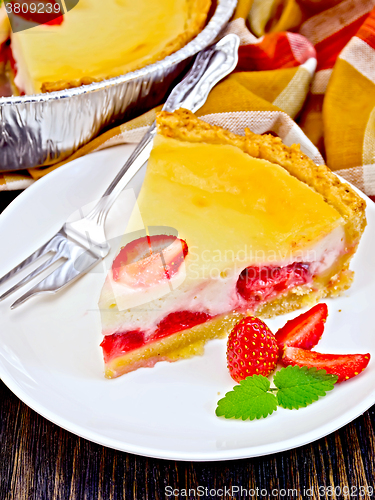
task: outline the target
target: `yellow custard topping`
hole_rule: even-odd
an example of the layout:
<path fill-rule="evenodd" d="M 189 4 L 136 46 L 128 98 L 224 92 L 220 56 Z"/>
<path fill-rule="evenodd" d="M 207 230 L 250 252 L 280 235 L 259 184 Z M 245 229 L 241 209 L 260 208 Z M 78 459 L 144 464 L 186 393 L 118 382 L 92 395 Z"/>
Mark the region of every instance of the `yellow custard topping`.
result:
<path fill-rule="evenodd" d="M 209 5 L 209 0 L 165 0 L 161 1 L 141 0 L 108 0 L 104 2 L 96 0 L 81 0 L 72 10 L 65 14 L 61 25 L 42 25 L 12 34 L 12 50 L 18 69 L 18 83 L 27 94 L 38 93 L 45 87 L 49 90 L 68 87 L 74 82 L 105 79 L 129 72 L 161 59 L 181 47 L 201 30 L 205 22 Z"/>
<path fill-rule="evenodd" d="M 232 262 L 244 258 L 248 264 L 263 264 L 265 259 L 269 263 L 293 258 L 296 253 L 312 246 L 344 222 L 337 210 L 325 202 L 321 195 L 291 175 L 283 168 L 266 160 L 251 157 L 235 146 L 215 144 L 185 142 L 158 135 L 155 140 L 144 183 L 137 203 L 145 226 L 159 225 L 172 226 L 178 230 L 180 238 L 185 239 L 191 252 L 190 259 L 209 267 L 225 268 L 230 253 Z"/>

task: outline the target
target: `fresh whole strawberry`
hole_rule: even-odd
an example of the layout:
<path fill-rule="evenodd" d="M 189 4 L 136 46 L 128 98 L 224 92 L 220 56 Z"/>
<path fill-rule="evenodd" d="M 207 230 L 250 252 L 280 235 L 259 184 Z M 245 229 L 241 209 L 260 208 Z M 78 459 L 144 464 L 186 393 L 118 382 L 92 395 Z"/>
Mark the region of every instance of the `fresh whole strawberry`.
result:
<path fill-rule="evenodd" d="M 343 355 L 335 354 L 324 354 L 295 347 L 285 347 L 283 355 L 281 360 L 284 366 L 292 365 L 293 366 L 305 366 L 309 368 L 315 367 L 318 369 L 324 369 L 327 373 L 339 376 L 337 382 L 341 382 L 349 379 L 361 373 L 369 363 L 370 357 L 370 353 L 362 354 L 347 354 Z"/>
<path fill-rule="evenodd" d="M 282 356 L 284 347 L 296 347 L 309 350 L 317 344 L 323 333 L 325 324 L 328 314 L 328 309 L 326 303 L 322 303 L 316 305 L 308 311 L 289 321 L 280 329 L 275 334 L 276 339 L 279 349 L 279 355 Z"/>
<path fill-rule="evenodd" d="M 229 335 L 227 346 L 227 362 L 229 371 L 232 378 L 237 382 L 239 382 L 249 376 L 255 375 L 262 375 L 267 376 L 275 370 L 278 357 L 278 349 L 275 337 L 265 323 L 256 317 L 248 316 L 237 323 Z"/>

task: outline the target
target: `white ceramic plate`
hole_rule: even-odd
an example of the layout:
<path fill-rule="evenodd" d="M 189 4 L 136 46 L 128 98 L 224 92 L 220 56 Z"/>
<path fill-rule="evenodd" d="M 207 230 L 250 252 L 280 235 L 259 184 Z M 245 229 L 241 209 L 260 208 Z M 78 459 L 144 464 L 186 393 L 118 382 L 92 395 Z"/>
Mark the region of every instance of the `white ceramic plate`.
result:
<path fill-rule="evenodd" d="M 373 357 L 366 371 L 356 378 L 337 386 L 324 398 L 304 409 L 289 411 L 280 408 L 266 419 L 255 421 L 226 420 L 215 416 L 216 402 L 234 385 L 226 369 L 224 339 L 208 343 L 204 356 L 171 364 L 166 362 L 159 363 L 152 369 L 144 368 L 114 380 L 104 380 L 100 344 L 101 334 L 97 302 L 106 271 L 102 265 L 58 295 L 34 298 L 16 310 L 10 311 L 11 298 L 0 304 L 1 321 L 0 336 L 0 375 L 5 384 L 23 401 L 43 416 L 75 434 L 109 447 L 146 456 L 182 460 L 218 460 L 243 458 L 273 453 L 300 446 L 326 435 L 348 423 L 375 403 L 375 204 L 368 200 L 368 226 L 351 267 L 357 272 L 354 284 L 346 296 L 328 301 L 329 315 L 325 333 L 319 344 L 319 351 L 338 353 L 371 352 Z M 1 252 L 0 277 L 52 235 L 70 214 L 100 195 L 131 152 L 133 146 L 121 146 L 90 155 L 66 165 L 36 183 L 19 196 L 0 217 Z M 132 190 L 127 190 L 111 211 L 107 223 L 109 237 L 115 237 L 117 229 L 125 226 L 134 197 Z M 267 322 L 274 331 L 296 313 Z M 134 179 L 132 186 L 137 193 L 142 182 L 143 172 Z M 114 256 L 115 247 L 105 262 L 108 267 Z"/>

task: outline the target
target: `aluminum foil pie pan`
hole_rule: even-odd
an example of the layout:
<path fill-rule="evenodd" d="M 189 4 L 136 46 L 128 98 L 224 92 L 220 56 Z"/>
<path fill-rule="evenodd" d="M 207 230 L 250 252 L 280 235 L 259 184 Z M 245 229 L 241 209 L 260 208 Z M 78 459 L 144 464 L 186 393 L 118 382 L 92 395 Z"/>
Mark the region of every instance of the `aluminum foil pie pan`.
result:
<path fill-rule="evenodd" d="M 173 84 L 195 54 L 214 41 L 217 36 L 232 16 L 237 0 L 218 0 L 216 9 L 207 26 L 191 41 L 186 46 L 162 60 L 139 70 L 114 78 L 84 86 L 45 94 L 5 97 L 0 98 L 0 171 L 25 169 L 37 166 L 50 165 L 63 160 L 84 144 L 88 142 L 102 130 L 119 120 L 128 120 L 161 103 Z"/>

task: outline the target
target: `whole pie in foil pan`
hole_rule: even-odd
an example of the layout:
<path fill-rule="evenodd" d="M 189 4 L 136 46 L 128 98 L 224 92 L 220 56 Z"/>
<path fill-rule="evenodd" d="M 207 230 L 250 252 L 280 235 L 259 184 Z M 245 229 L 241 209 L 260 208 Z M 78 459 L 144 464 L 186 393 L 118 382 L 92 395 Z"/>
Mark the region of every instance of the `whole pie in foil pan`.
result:
<path fill-rule="evenodd" d="M 108 66 L 107 77 L 86 75 L 72 81 L 69 77 L 39 83 L 34 68 L 22 74 L 20 70 L 15 80 L 19 88 L 26 91 L 28 95 L 5 97 L 0 98 L 0 170 L 16 170 L 54 164 L 70 156 L 73 152 L 96 136 L 100 131 L 121 120 L 128 120 L 161 103 L 182 72 L 184 71 L 195 54 L 213 42 L 230 18 L 236 5 L 236 0 L 218 0 L 205 27 L 201 30 L 202 16 L 191 15 L 189 29 L 182 35 L 178 34 L 164 46 L 158 45 L 154 51 L 152 38 L 148 40 L 149 46 L 137 45 L 139 57 L 123 68 L 126 73 L 107 78 L 116 74 L 116 65 Z M 38 30 L 34 30 L 35 35 L 26 37 L 23 32 L 14 30 L 12 37 L 15 53 L 25 55 L 34 49 L 36 55 L 45 38 L 41 37 L 41 42 L 36 42 Z M 91 59 L 90 68 L 95 66 L 95 53 L 86 52 Z M 160 35 L 159 31 L 155 28 L 155 41 Z M 120 25 L 112 33 L 119 33 Z M 39 59 L 42 63 L 43 55 L 41 51 Z M 128 43 L 128 51 L 133 50 Z M 103 8 L 107 5 L 101 2 Z M 79 59 L 76 64 L 79 69 Z M 81 0 L 83 5 L 86 0 Z"/>

